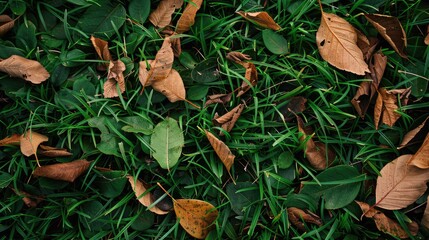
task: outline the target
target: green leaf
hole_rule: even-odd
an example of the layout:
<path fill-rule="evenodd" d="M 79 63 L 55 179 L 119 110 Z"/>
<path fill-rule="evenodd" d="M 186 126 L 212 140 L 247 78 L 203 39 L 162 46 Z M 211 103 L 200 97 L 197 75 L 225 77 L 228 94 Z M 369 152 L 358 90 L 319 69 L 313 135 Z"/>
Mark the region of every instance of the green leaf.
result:
<path fill-rule="evenodd" d="M 131 228 L 137 231 L 143 231 L 150 228 L 154 223 L 155 219 L 155 214 L 149 211 L 141 211 L 141 212 L 133 222 L 132 221 Z M 134 216 L 133 219 L 135 218 Z"/>
<path fill-rule="evenodd" d="M 191 55 L 191 54 L 183 50 L 179 57 L 179 62 L 184 66 L 190 69 L 194 69 L 197 64 L 198 66 L 198 62 L 194 60 L 194 59 Z"/>
<path fill-rule="evenodd" d="M 36 28 L 34 24 L 30 21 L 28 21 L 25 23 L 20 25 L 16 35 L 16 46 L 21 49 L 25 50 L 27 52 L 31 52 L 37 45 L 36 32 Z"/>
<path fill-rule="evenodd" d="M 208 92 L 209 86 L 201 85 L 195 85 L 191 87 L 187 90 L 187 99 L 190 100 L 200 100 L 204 98 L 207 94 Z"/>
<path fill-rule="evenodd" d="M 142 24 L 145 23 L 146 20 L 149 15 L 151 8 L 151 1 L 149 0 L 132 0 L 129 5 L 128 8 L 129 13 L 130 17 Z"/>
<path fill-rule="evenodd" d="M 100 231 L 109 227 L 107 224 L 108 221 L 110 221 L 109 217 L 103 214 L 106 209 L 105 208 L 99 201 L 91 201 L 83 203 L 80 207 L 80 211 L 85 214 L 80 214 L 79 217 L 80 222 L 82 223 L 85 228 L 90 230 L 94 232 Z"/>
<path fill-rule="evenodd" d="M 147 118 L 145 118 L 141 116 L 130 116 L 120 119 L 128 125 L 122 127 L 122 130 L 126 132 L 137 133 L 142 133 L 146 135 L 148 135 L 152 134 L 153 130 L 153 125 L 151 121 Z"/>
<path fill-rule="evenodd" d="M 4 188 L 8 186 L 11 181 L 12 183 L 13 178 L 11 174 L 1 171 L 0 172 L 0 188 Z"/>
<path fill-rule="evenodd" d="M 217 60 L 214 58 L 210 58 L 201 62 L 192 70 L 191 75 L 192 79 L 197 82 L 202 82 L 206 83 L 215 81 L 216 80 L 220 77 L 220 75 L 218 71 L 218 67 Z"/>
<path fill-rule="evenodd" d="M 153 156 L 163 169 L 169 169 L 177 163 L 179 158 L 181 154 L 182 148 L 184 144 L 184 137 L 182 131 L 179 127 L 177 121 L 171 118 L 166 118 L 165 120 L 157 124 L 154 129 L 153 133 L 151 137 L 151 146 L 154 151 Z"/>
<path fill-rule="evenodd" d="M 250 206 L 252 203 L 256 202 L 259 198 L 259 191 L 257 185 L 253 184 L 250 182 L 237 182 L 236 184 L 232 183 L 227 185 L 226 190 L 227 195 L 230 200 L 231 207 L 233 211 L 237 214 L 241 216 L 248 210 L 248 216 L 252 216 L 255 209 Z"/>
<path fill-rule="evenodd" d="M 90 96 L 94 96 L 96 91 L 95 87 L 89 80 L 85 79 L 79 79 L 73 83 L 73 90 L 77 92 L 79 92 L 83 90 L 86 95 Z"/>
<path fill-rule="evenodd" d="M 262 31 L 262 35 L 264 44 L 267 49 L 271 52 L 275 54 L 284 54 L 288 53 L 288 44 L 286 39 L 281 35 L 277 33 L 270 29 L 267 29 Z"/>
<path fill-rule="evenodd" d="M 58 87 L 66 81 L 69 76 L 70 72 L 70 68 L 65 67 L 62 65 L 58 65 L 54 70 L 51 75 L 50 80 L 53 85 L 57 87 Z"/>
<path fill-rule="evenodd" d="M 21 0 L 9 0 L 9 7 L 12 12 L 16 15 L 23 15 L 25 13 L 26 9 L 26 5 L 25 1 Z"/>
<path fill-rule="evenodd" d="M 101 139 L 100 143 L 97 144 L 96 147 L 99 151 L 107 155 L 115 155 L 113 156 L 121 157 L 121 155 L 118 150 L 119 150 L 118 143 L 119 143 L 118 139 L 115 135 L 111 134 L 106 134 L 104 133 L 100 135 Z"/>
<path fill-rule="evenodd" d="M 359 192 L 360 188 L 360 181 L 364 181 L 359 173 L 355 168 L 350 166 L 341 165 L 329 168 L 324 171 L 316 176 L 317 180 L 321 183 L 318 185 L 316 181 L 313 181 L 303 186 L 301 193 L 306 194 L 313 197 L 316 201 L 321 197 L 323 197 L 325 201 L 325 209 L 336 209 L 341 208 L 351 203 L 355 199 Z"/>
<path fill-rule="evenodd" d="M 109 172 L 100 172 L 101 177 L 97 179 L 97 185 L 100 193 L 104 196 L 108 198 L 114 198 L 120 195 L 124 188 L 127 182 L 127 177 L 126 179 L 123 171 L 111 171 Z"/>
<path fill-rule="evenodd" d="M 60 58 L 63 65 L 67 67 L 73 67 L 78 66 L 84 64 L 84 60 L 86 56 L 86 54 L 82 51 L 78 49 L 72 49 L 74 50 L 62 52 L 60 55 Z"/>

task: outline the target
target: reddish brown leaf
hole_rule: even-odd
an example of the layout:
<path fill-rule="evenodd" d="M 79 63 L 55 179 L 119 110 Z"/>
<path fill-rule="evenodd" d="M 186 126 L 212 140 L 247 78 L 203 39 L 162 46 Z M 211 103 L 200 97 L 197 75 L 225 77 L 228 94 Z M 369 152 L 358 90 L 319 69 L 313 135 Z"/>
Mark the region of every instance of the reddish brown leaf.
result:
<path fill-rule="evenodd" d="M 59 149 L 54 147 L 42 145 L 39 145 L 39 148 L 38 153 L 45 156 L 52 157 L 63 157 L 72 156 L 72 153 L 68 152 L 66 149 Z"/>
<path fill-rule="evenodd" d="M 426 123 L 429 118 L 428 116 L 419 126 L 409 132 L 404 136 L 402 141 L 399 145 L 397 149 L 401 149 L 406 146 L 411 142 L 414 138 L 421 130 L 426 124 Z"/>
<path fill-rule="evenodd" d="M 380 34 L 393 48 L 401 57 L 406 58 L 408 57 L 404 51 L 407 45 L 407 38 L 400 22 L 396 17 L 386 15 L 376 14 L 363 14 L 366 18 L 377 30 Z"/>
<path fill-rule="evenodd" d="M 20 145 L 20 143 L 21 135 L 17 134 L 14 134 L 9 137 L 3 138 L 5 139 L 0 140 L 0 146 L 13 145 Z"/>
<path fill-rule="evenodd" d="M 225 114 L 221 116 L 219 116 L 216 114 L 214 119 L 213 120 L 214 124 L 222 127 L 225 131 L 230 132 L 234 126 L 244 108 L 244 104 L 239 104 L 233 109 Z M 221 136 L 224 134 L 221 131 L 219 135 Z"/>
<path fill-rule="evenodd" d="M 379 123 L 381 117 L 381 122 L 390 126 L 393 126 L 398 119 L 399 119 L 401 115 L 395 111 L 399 109 L 397 101 L 398 95 L 401 102 L 401 106 L 406 106 L 408 102 L 408 98 L 411 92 L 411 88 L 403 89 L 386 90 L 385 88 L 380 88 L 378 91 L 379 94 L 377 98 L 376 104 L 374 110 L 374 120 L 375 128 L 378 129 Z"/>
<path fill-rule="evenodd" d="M 197 12 L 200 8 L 203 1 L 204 0 L 193 0 L 189 1 L 186 7 L 178 21 L 176 27 L 176 33 L 180 34 L 185 32 L 189 30 L 192 25 L 194 24 L 195 18 Z"/>
<path fill-rule="evenodd" d="M 232 51 L 234 52 L 231 52 L 227 53 L 226 57 L 227 59 L 236 63 L 241 64 L 245 61 L 247 60 L 251 60 L 251 57 L 249 55 L 238 52 Z"/>
<path fill-rule="evenodd" d="M 318 226 L 322 226 L 322 222 L 319 216 L 309 211 L 305 211 L 298 208 L 293 207 L 289 207 L 287 210 L 288 214 L 288 218 L 291 223 L 301 231 L 306 231 L 304 222 L 314 224 Z"/>
<path fill-rule="evenodd" d="M 22 197 L 23 202 L 28 206 L 26 207 L 28 207 L 32 208 L 37 207 L 38 204 L 44 200 L 44 199 L 45 198 L 41 197 L 34 196 L 24 191 L 20 191 L 18 190 L 12 189 L 18 196 Z"/>
<path fill-rule="evenodd" d="M 425 38 L 424 43 L 427 45 L 429 45 L 429 24 L 427 27 L 427 34 Z"/>
<path fill-rule="evenodd" d="M 6 59 L 0 60 L 0 71 L 4 72 L 14 77 L 18 77 L 31 82 L 35 84 L 39 84 L 43 82 L 48 79 L 50 75 L 47 71 L 39 62 L 32 60 L 27 59 L 17 55 L 13 55 Z"/>
<path fill-rule="evenodd" d="M 175 37 L 170 39 L 171 45 L 171 47 L 173 51 L 175 57 L 179 57 L 180 56 L 182 52 L 181 45 L 181 39 L 177 37 Z"/>
<path fill-rule="evenodd" d="M 359 46 L 363 53 L 364 59 L 367 62 L 369 62 L 371 58 L 372 58 L 375 51 L 379 45 L 380 41 L 379 39 L 374 37 L 370 37 L 369 40 L 369 45 L 365 46 Z M 359 40 L 358 43 L 359 45 Z"/>
<path fill-rule="evenodd" d="M 231 99 L 232 95 L 232 93 L 227 93 L 229 94 L 218 94 L 207 96 L 208 100 L 206 101 L 205 106 L 206 107 L 211 104 L 216 103 L 220 103 L 224 104 L 228 103 Z"/>
<path fill-rule="evenodd" d="M 22 154 L 23 154 L 28 157 L 34 154 L 36 154 L 38 146 L 40 145 L 40 143 L 48 141 L 48 137 L 44 135 L 28 130 L 26 134 L 21 135 L 20 140 L 20 147 Z"/>
<path fill-rule="evenodd" d="M 206 130 L 205 131 L 206 135 L 210 143 L 218 156 L 223 163 L 232 179 L 232 177 L 230 173 L 230 170 L 234 162 L 235 156 L 226 144 L 217 138 L 211 133 Z"/>
<path fill-rule="evenodd" d="M 90 39 L 100 59 L 106 61 L 111 61 L 112 59 L 109 49 L 108 44 L 108 42 L 96 37 L 92 36 L 91 37 Z M 109 63 L 105 63 L 106 67 L 110 66 L 109 65 Z"/>
<path fill-rule="evenodd" d="M 38 167 L 34 170 L 33 175 L 37 177 L 44 177 L 52 179 L 73 182 L 83 173 L 89 168 L 90 164 L 87 160 L 75 160 L 75 161 L 64 163 L 60 163 L 49 165 Z"/>
<path fill-rule="evenodd" d="M 14 27 L 14 24 L 15 20 L 14 20 L 7 15 L 0 15 L 0 37 L 2 37 L 4 35 Z"/>
<path fill-rule="evenodd" d="M 167 77 L 167 78 L 161 80 L 153 81 L 152 84 L 153 89 L 161 93 L 168 98 L 170 102 L 174 102 L 182 100 L 185 100 L 186 96 L 186 91 L 184 86 L 183 81 L 180 75 L 176 70 L 172 69 Z"/>
<path fill-rule="evenodd" d="M 128 175 L 127 177 L 132 188 L 138 200 L 143 206 L 148 207 L 154 203 L 152 196 L 152 193 L 146 190 L 150 187 L 147 184 L 139 180 L 135 180 L 132 176 Z M 168 211 L 164 211 L 160 209 L 156 206 L 154 206 L 148 209 L 153 213 L 160 215 L 164 215 L 168 213 Z"/>
<path fill-rule="evenodd" d="M 162 0 L 158 5 L 156 9 L 151 13 L 149 17 L 149 21 L 154 25 L 159 28 L 163 28 L 169 25 L 171 21 L 172 14 L 174 13 L 174 10 L 180 8 L 183 3 L 183 0 Z"/>
<path fill-rule="evenodd" d="M 408 160 L 407 164 L 415 166 L 421 169 L 429 169 L 429 133 L 428 133 L 423 143 L 416 153 Z"/>
<path fill-rule="evenodd" d="M 248 82 L 252 85 L 251 86 L 255 86 L 257 84 L 258 78 L 258 74 L 255 65 L 252 63 L 247 63 L 243 65 L 246 68 L 245 77 L 248 81 L 244 81 L 242 83 L 237 94 L 237 97 L 239 97 L 243 95 L 245 93 L 251 88 L 249 84 L 248 83 Z"/>
<path fill-rule="evenodd" d="M 276 31 L 281 29 L 281 28 L 273 19 L 267 12 L 246 12 L 240 11 L 236 13 L 238 14 L 247 20 L 251 22 L 264 28 L 266 28 L 271 29 Z"/>
<path fill-rule="evenodd" d="M 120 60 L 115 60 L 117 61 L 110 61 L 107 78 L 107 80 L 104 84 L 103 89 L 104 87 L 104 92 L 103 94 L 105 98 L 110 98 L 117 97 L 119 96 L 116 85 L 118 84 L 120 92 L 122 94 L 125 90 L 125 81 L 124 77 L 123 72 L 126 68 L 125 64 Z"/>

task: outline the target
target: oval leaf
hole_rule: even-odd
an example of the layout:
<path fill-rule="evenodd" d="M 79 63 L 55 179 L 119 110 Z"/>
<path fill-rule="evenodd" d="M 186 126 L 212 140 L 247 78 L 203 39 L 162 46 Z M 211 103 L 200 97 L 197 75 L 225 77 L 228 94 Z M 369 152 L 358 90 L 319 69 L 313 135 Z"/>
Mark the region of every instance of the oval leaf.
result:
<path fill-rule="evenodd" d="M 229 174 L 230 174 L 230 170 L 234 162 L 235 156 L 230 150 L 228 146 L 223 142 L 217 138 L 211 133 L 206 130 L 205 131 L 206 135 L 210 143 L 218 156 L 221 160 L 225 166 Z"/>
<path fill-rule="evenodd" d="M 246 12 L 240 11 L 236 13 L 238 14 L 247 20 L 262 27 L 274 30 L 276 31 L 281 29 L 281 28 L 272 18 L 267 12 Z"/>
<path fill-rule="evenodd" d="M 274 53 L 275 54 L 284 54 L 288 53 L 288 51 L 287 40 L 281 35 L 277 33 L 270 29 L 265 29 L 267 30 L 262 31 L 262 35 L 264 44 L 270 52 Z"/>
<path fill-rule="evenodd" d="M 153 89 L 161 93 L 168 98 L 170 102 L 174 102 L 182 100 L 185 100 L 186 96 L 186 91 L 184 86 L 183 81 L 180 75 L 175 69 L 171 69 L 167 78 L 161 80 L 155 81 L 152 82 L 152 85 Z"/>
<path fill-rule="evenodd" d="M 149 15 L 151 7 L 151 1 L 149 0 L 132 0 L 129 5 L 128 8 L 131 19 L 132 18 L 136 20 L 140 23 L 142 24 L 145 22 Z"/>
<path fill-rule="evenodd" d="M 142 205 L 148 207 L 154 203 L 151 192 L 147 191 L 147 188 L 144 183 L 138 180 L 136 180 L 131 176 L 127 176 L 127 177 L 132 188 L 137 198 Z M 156 206 L 154 206 L 148 209 L 151 211 L 159 215 L 164 215 L 168 213 L 168 211 L 164 211 L 160 209 Z"/>
<path fill-rule="evenodd" d="M 23 154 L 27 157 L 37 153 L 37 149 L 42 142 L 44 142 L 48 141 L 48 137 L 44 135 L 28 130 L 27 133 L 22 135 L 20 139 L 20 147 L 22 154 Z"/>
<path fill-rule="evenodd" d="M 7 15 L 0 15 L 0 37 L 4 35 L 10 30 L 13 28 L 15 20 L 14 20 Z"/>
<path fill-rule="evenodd" d="M 71 162 L 54 164 L 40 167 L 37 167 L 33 173 L 34 176 L 41 177 L 45 177 L 57 180 L 67 181 L 70 182 L 74 182 L 77 177 L 78 177 L 89 168 L 90 164 L 87 160 L 76 160 Z"/>
<path fill-rule="evenodd" d="M 170 24 L 172 15 L 175 9 L 180 7 L 183 3 L 183 1 L 173 0 L 162 0 L 154 11 L 150 14 L 149 19 L 150 22 L 155 26 L 159 28 L 163 28 L 169 25 Z"/>
<path fill-rule="evenodd" d="M 17 55 L 13 55 L 6 59 L 0 60 L 0 71 L 4 72 L 14 77 L 22 78 L 35 84 L 39 84 L 43 82 L 48 79 L 50 75 L 46 69 L 37 61 L 27 59 Z"/>
<path fill-rule="evenodd" d="M 189 2 L 188 3 L 182 15 L 178 21 L 176 27 L 176 33 L 180 34 L 185 32 L 188 31 L 195 21 L 195 17 L 197 12 L 200 8 L 203 1 L 204 0 L 193 0 Z"/>

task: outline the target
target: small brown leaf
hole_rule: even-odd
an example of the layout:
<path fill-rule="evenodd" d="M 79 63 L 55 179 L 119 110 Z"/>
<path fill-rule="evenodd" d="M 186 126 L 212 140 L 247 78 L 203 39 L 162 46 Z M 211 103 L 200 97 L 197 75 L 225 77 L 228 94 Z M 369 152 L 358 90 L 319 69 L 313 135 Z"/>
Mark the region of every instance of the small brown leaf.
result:
<path fill-rule="evenodd" d="M 221 116 L 215 116 L 215 118 L 213 120 L 214 124 L 219 126 L 220 125 L 225 131 L 230 132 L 234 126 L 244 108 L 244 104 L 239 104 L 233 109 L 225 114 Z M 224 134 L 221 131 L 219 135 L 221 136 Z"/>
<path fill-rule="evenodd" d="M 84 159 L 82 160 L 77 160 L 70 162 L 64 163 L 60 163 L 49 165 L 38 167 L 34 170 L 33 175 L 37 177 L 44 177 L 52 179 L 73 182 L 83 173 L 89 168 L 90 164 L 91 163 Z"/>
<path fill-rule="evenodd" d="M 13 55 L 6 59 L 0 60 L 0 71 L 4 72 L 14 77 L 18 77 L 31 82 L 35 84 L 39 84 L 43 82 L 51 76 L 47 71 L 39 62 L 32 60 L 27 59 L 17 55 Z"/>
<path fill-rule="evenodd" d="M 174 210 L 181 226 L 193 237 L 199 239 L 205 239 L 211 230 L 215 227 L 214 222 L 218 216 L 218 210 L 211 204 L 207 202 L 201 200 L 193 199 L 178 199 L 173 201 L 174 205 Z"/>
<path fill-rule="evenodd" d="M 218 94 L 207 96 L 208 99 L 205 104 L 205 107 L 214 103 L 220 103 L 224 104 L 228 103 L 231 99 L 232 95 L 232 93 L 227 93 L 229 94 Z"/>
<path fill-rule="evenodd" d="M 111 61 L 112 59 L 109 49 L 108 44 L 108 42 L 96 37 L 92 36 L 91 37 L 90 39 L 100 59 L 104 60 L 105 61 Z M 105 63 L 106 67 L 110 66 L 109 65 L 109 63 Z"/>
<path fill-rule="evenodd" d="M 380 41 L 379 39 L 374 37 L 370 37 L 369 40 L 369 45 L 359 45 L 360 40 L 359 42 L 358 40 L 358 45 L 359 47 L 362 51 L 364 58 L 364 59 L 367 63 L 372 58 L 375 51 L 379 45 Z"/>
<path fill-rule="evenodd" d="M 127 177 L 132 188 L 138 200 L 143 206 L 148 207 L 152 204 L 154 203 L 151 192 L 147 191 L 148 187 L 147 184 L 139 180 L 136 181 L 132 176 L 128 175 Z M 168 211 L 164 211 L 160 209 L 156 206 L 154 206 L 148 209 L 153 213 L 160 215 L 164 215 L 168 213 Z"/>
<path fill-rule="evenodd" d="M 149 79 L 149 72 L 147 69 L 148 67 L 152 65 L 153 60 L 148 60 L 146 61 L 141 61 L 139 64 L 139 73 L 138 77 L 140 82 L 143 87 L 147 86 L 151 84 L 152 83 L 148 81 Z"/>
<path fill-rule="evenodd" d="M 0 15 L 0 37 L 2 37 L 4 35 L 14 27 L 14 24 L 15 20 L 14 20 L 7 15 Z"/>
<path fill-rule="evenodd" d="M 377 130 L 381 117 L 381 122 L 388 125 L 392 127 L 395 123 L 401 116 L 400 114 L 395 111 L 399 109 L 397 101 L 398 95 L 399 93 L 399 98 L 401 102 L 401 106 L 406 106 L 408 102 L 408 98 L 411 92 L 411 88 L 403 89 L 394 89 L 389 91 L 384 88 L 380 88 L 378 91 L 379 94 L 377 98 L 376 104 L 374 110 L 374 121 L 375 127 Z"/>
<path fill-rule="evenodd" d="M 393 48 L 401 57 L 406 58 L 408 57 L 404 51 L 407 45 L 407 38 L 400 22 L 396 17 L 386 15 L 376 14 L 364 14 L 365 18 L 374 26 L 381 35 Z"/>
<path fill-rule="evenodd" d="M 320 218 L 315 214 L 308 211 L 305 211 L 298 208 L 292 207 L 290 207 L 287 209 L 289 221 L 299 229 L 299 230 L 304 231 L 306 230 L 304 222 L 311 223 L 316 224 L 314 225 L 321 226 L 322 222 Z"/>
<path fill-rule="evenodd" d="M 59 149 L 54 147 L 42 145 L 39 145 L 39 149 L 38 153 L 45 156 L 52 157 L 63 157 L 72 156 L 72 153 L 69 152 L 65 149 Z"/>
<path fill-rule="evenodd" d="M 125 64 L 120 60 L 115 60 L 117 61 L 110 61 L 107 78 L 107 80 L 104 84 L 103 89 L 104 87 L 104 92 L 103 94 L 105 98 L 109 98 L 118 97 L 118 92 L 116 86 L 117 83 L 119 86 L 120 93 L 123 93 L 125 90 L 125 81 L 124 77 L 123 72 L 126 68 Z"/>
<path fill-rule="evenodd" d="M 284 118 L 287 122 L 292 120 L 294 118 L 294 114 L 303 112 L 306 108 L 306 105 L 307 99 L 301 96 L 295 96 L 287 100 L 289 101 L 285 108 L 284 107 L 280 108 L 280 112 L 281 111 Z"/>
<path fill-rule="evenodd" d="M 232 52 L 227 53 L 226 57 L 227 59 L 236 63 L 241 64 L 245 61 L 247 60 L 251 60 L 251 57 L 249 55 L 234 51 Z"/>
<path fill-rule="evenodd" d="M 426 123 L 429 118 L 428 116 L 419 126 L 414 129 L 410 131 L 404 136 L 402 141 L 399 145 L 397 149 L 401 149 L 408 145 L 414 138 L 422 129 L 426 124 Z"/>
<path fill-rule="evenodd" d="M 248 82 L 253 86 L 254 86 L 257 84 L 258 78 L 258 74 L 255 65 L 252 63 L 247 63 L 243 65 L 246 68 L 245 77 L 248 81 L 243 81 L 241 85 L 237 94 L 237 97 L 239 97 L 243 95 L 245 93 L 251 88 Z"/>
<path fill-rule="evenodd" d="M 0 140 L 0 146 L 13 145 L 20 145 L 21 135 L 19 134 L 14 134 L 10 136 Z"/>
<path fill-rule="evenodd" d="M 186 7 L 178 21 L 176 27 L 176 33 L 180 34 L 185 32 L 189 30 L 192 25 L 194 24 L 195 18 L 197 12 L 200 8 L 203 1 L 204 0 L 193 0 L 189 1 Z"/>
<path fill-rule="evenodd" d="M 156 9 L 151 13 L 149 17 L 149 21 L 155 26 L 159 28 L 163 28 L 169 25 L 171 21 L 172 15 L 174 12 L 174 10 L 180 8 L 183 3 L 183 0 L 162 0 L 158 5 Z"/>
<path fill-rule="evenodd" d="M 211 133 L 206 130 L 205 131 L 206 135 L 210 143 L 218 156 L 223 163 L 232 179 L 232 177 L 230 173 L 230 170 L 234 162 L 235 156 L 226 144 L 217 138 Z"/>
<path fill-rule="evenodd" d="M 424 43 L 427 45 L 429 45 L 429 24 L 427 27 L 427 34 L 424 40 Z"/>
<path fill-rule="evenodd" d="M 28 157 L 34 154 L 36 154 L 38 146 L 40 145 L 40 143 L 48 141 L 48 137 L 39 133 L 28 130 L 26 134 L 21 135 L 20 140 L 20 147 L 22 154 L 23 154 Z"/>
<path fill-rule="evenodd" d="M 370 207 L 367 203 L 364 202 L 354 201 L 359 205 L 363 212 L 365 217 L 372 218 L 375 222 L 377 228 L 381 231 L 403 239 L 409 237 L 405 230 L 401 227 L 399 223 L 393 220 L 388 217 L 382 212 L 374 208 Z M 408 224 L 408 227 L 412 235 L 415 236 L 418 232 L 418 225 L 414 222 Z"/>
<path fill-rule="evenodd" d="M 422 221 L 421 219 L 421 224 L 428 229 L 429 229 L 429 196 L 428 196 L 425 210 L 423 216 Z"/>
<path fill-rule="evenodd" d="M 264 28 L 266 28 L 271 29 L 276 31 L 281 29 L 281 28 L 273 19 L 267 12 L 246 12 L 240 11 L 236 13 L 238 14 L 247 20 L 251 22 Z"/>
<path fill-rule="evenodd" d="M 168 98 L 170 102 L 177 102 L 175 101 L 185 100 L 186 96 L 186 91 L 184 86 L 183 81 L 180 75 L 175 69 L 171 69 L 170 73 L 169 74 L 166 79 L 155 81 L 153 81 L 152 84 L 153 89 L 161 93 Z"/>
<path fill-rule="evenodd" d="M 23 197 L 22 199 L 23 201 L 27 206 L 28 207 L 32 208 L 37 207 L 38 204 L 44 200 L 44 198 L 40 197 L 34 196 L 24 191 L 20 191 L 18 190 L 12 189 L 18 196 Z"/>
<path fill-rule="evenodd" d="M 429 167 L 429 133 L 428 133 L 423 143 L 416 153 L 411 157 L 407 163 L 408 165 L 412 165 L 417 167 L 421 169 L 428 169 Z"/>

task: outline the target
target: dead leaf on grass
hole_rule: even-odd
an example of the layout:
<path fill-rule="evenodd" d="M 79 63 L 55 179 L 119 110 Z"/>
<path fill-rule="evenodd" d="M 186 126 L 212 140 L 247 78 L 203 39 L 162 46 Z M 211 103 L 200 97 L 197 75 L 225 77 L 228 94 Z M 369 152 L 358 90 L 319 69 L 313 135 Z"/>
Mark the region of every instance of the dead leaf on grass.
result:
<path fill-rule="evenodd" d="M 174 102 L 182 100 L 185 100 L 186 96 L 186 91 L 184 86 L 183 81 L 180 75 L 175 69 L 171 69 L 171 70 L 167 78 L 161 80 L 153 81 L 151 85 L 155 90 L 161 93 L 165 96 L 167 97 L 170 102 Z"/>
<path fill-rule="evenodd" d="M 38 62 L 34 60 L 30 60 L 17 55 L 13 55 L 6 59 L 0 59 L 0 71 L 4 72 L 8 74 L 13 77 L 17 77 L 29 81 L 34 84 L 39 84 L 47 80 L 50 76 L 49 72 Z"/>
<path fill-rule="evenodd" d="M 221 126 L 225 131 L 230 132 L 234 126 L 244 108 L 245 104 L 239 104 L 233 109 L 225 114 L 221 116 L 217 116 L 217 112 L 213 120 L 214 124 L 218 126 Z M 223 136 L 223 132 L 220 132 L 219 136 Z"/>
<path fill-rule="evenodd" d="M 180 8 L 183 3 L 183 0 L 162 0 L 158 5 L 156 9 L 151 13 L 149 17 L 149 21 L 155 26 L 159 28 L 163 28 L 169 25 L 171 21 L 172 15 L 176 9 Z"/>
<path fill-rule="evenodd" d="M 425 126 L 427 121 L 429 118 L 428 116 L 419 126 L 414 129 L 410 131 L 404 136 L 402 141 L 397 148 L 397 149 L 401 149 L 408 145 L 415 137 L 424 127 Z"/>
<path fill-rule="evenodd" d="M 180 34 L 185 32 L 188 31 L 195 21 L 195 17 L 197 12 L 200 8 L 203 1 L 204 0 L 192 0 L 190 1 L 189 1 L 186 7 L 178 21 L 176 27 L 176 33 Z"/>
<path fill-rule="evenodd" d="M 206 101 L 205 106 L 206 108 L 209 105 L 216 103 L 220 103 L 224 104 L 228 103 L 231 99 L 232 97 L 232 93 L 227 93 L 229 94 L 216 94 L 208 96 L 207 97 L 208 100 Z"/>
<path fill-rule="evenodd" d="M 237 97 L 239 97 L 241 96 L 249 90 L 251 89 L 251 86 L 256 86 L 258 79 L 258 74 L 255 65 L 252 63 L 246 63 L 242 65 L 246 68 L 245 77 L 248 81 L 243 81 L 239 89 L 238 90 Z M 249 84 L 250 82 L 250 86 Z"/>
<path fill-rule="evenodd" d="M 10 17 L 7 15 L 0 15 L 0 37 L 4 35 L 14 27 L 14 24 L 15 20 L 14 20 Z"/>
<path fill-rule="evenodd" d="M 44 198 L 42 197 L 35 196 L 24 191 L 23 191 L 12 189 L 18 196 L 22 197 L 22 199 L 24 203 L 27 207 L 32 208 L 38 207 L 37 206 L 38 204 L 44 200 Z"/>
<path fill-rule="evenodd" d="M 77 160 L 70 162 L 64 163 L 60 163 L 49 165 L 38 167 L 34 170 L 33 175 L 37 177 L 44 177 L 56 180 L 60 180 L 69 182 L 73 182 L 90 167 L 90 162 L 84 159 L 82 160 Z"/>
<path fill-rule="evenodd" d="M 232 179 L 233 179 L 231 175 L 230 170 L 234 162 L 235 156 L 231 151 L 227 145 L 216 137 L 211 133 L 206 130 L 205 129 L 206 136 L 214 150 L 226 168 L 231 178 Z"/>
<path fill-rule="evenodd" d="M 408 160 L 407 164 L 410 165 L 415 166 L 421 169 L 429 169 L 429 133 L 428 133 L 423 143 L 416 153 Z"/>
<path fill-rule="evenodd" d="M 49 138 L 46 136 L 30 130 L 29 129 L 26 133 L 21 135 L 20 140 L 20 147 L 22 154 L 23 154 L 28 157 L 32 155 L 37 153 L 37 149 L 42 142 L 46 142 Z"/>
<path fill-rule="evenodd" d="M 152 193 L 146 190 L 149 188 L 146 183 L 143 182 L 139 180 L 135 180 L 132 176 L 128 175 L 127 177 L 132 188 L 138 200 L 143 206 L 148 207 L 154 203 L 153 199 L 152 198 Z M 168 211 L 164 211 L 160 209 L 156 206 L 154 206 L 148 209 L 155 214 L 162 215 L 164 215 L 168 213 Z"/>
<path fill-rule="evenodd" d="M 21 135 L 19 134 L 14 134 L 10 136 L 0 140 L 0 146 L 13 145 L 20 145 L 20 143 Z"/>
<path fill-rule="evenodd" d="M 227 53 L 226 58 L 229 60 L 239 64 L 242 64 L 244 61 L 251 60 L 251 57 L 249 55 L 234 51 L 232 52 Z"/>
<path fill-rule="evenodd" d="M 428 195 L 426 206 L 421 222 L 422 225 L 428 229 L 429 229 L 429 197 Z"/>
<path fill-rule="evenodd" d="M 374 121 L 375 127 L 377 130 L 380 122 L 392 127 L 395 123 L 401 116 L 400 114 L 395 112 L 399 109 L 398 102 L 398 95 L 401 102 L 401 106 L 406 106 L 408 103 L 408 98 L 411 93 L 411 87 L 406 89 L 400 89 L 386 90 L 385 88 L 381 88 L 377 91 L 379 93 L 377 98 L 376 103 L 374 110 Z"/>
<path fill-rule="evenodd" d="M 425 38 L 424 43 L 427 45 L 429 45 L 429 24 L 427 27 L 427 34 Z"/>
<path fill-rule="evenodd" d="M 291 223 L 301 231 L 306 231 L 304 222 L 314 224 L 318 226 L 322 226 L 322 222 L 319 216 L 309 211 L 305 211 L 301 209 L 294 207 L 289 207 L 287 210 L 288 214 L 288 218 Z"/>
<path fill-rule="evenodd" d="M 90 39 L 100 59 L 105 61 L 109 61 L 113 60 L 110 53 L 109 49 L 108 42 L 96 37 L 93 36 L 92 35 Z M 103 64 L 107 67 L 109 66 L 109 63 L 105 62 L 107 63 Z"/>
<path fill-rule="evenodd" d="M 124 63 L 120 60 L 115 60 L 117 61 L 110 61 L 107 78 L 107 80 L 104 84 L 103 89 L 104 89 L 104 93 L 103 94 L 105 98 L 109 98 L 118 97 L 119 95 L 117 89 L 117 85 L 118 83 L 120 93 L 123 93 L 125 90 L 125 81 L 123 73 L 125 71 L 126 67 Z"/>
<path fill-rule="evenodd" d="M 68 152 L 67 149 L 59 149 L 54 147 L 42 145 L 39 145 L 39 149 L 38 152 L 41 156 L 42 155 L 49 157 L 65 157 L 72 156 L 72 153 Z"/>
<path fill-rule="evenodd" d="M 154 60 L 148 60 L 146 64 L 144 61 L 140 62 L 139 75 L 139 79 L 143 86 L 147 86 L 151 85 L 155 81 L 162 80 L 168 77 L 172 68 L 173 63 L 174 59 L 174 54 L 171 45 L 170 37 L 166 37 L 164 40 L 162 45 L 160 49 L 157 53 Z M 150 65 L 150 69 L 151 70 L 147 71 L 147 63 L 151 64 Z"/>
<path fill-rule="evenodd" d="M 246 12 L 240 11 L 236 13 L 238 14 L 247 20 L 251 22 L 264 28 L 266 28 L 271 29 L 276 31 L 281 29 L 281 28 L 273 19 L 267 12 Z"/>

